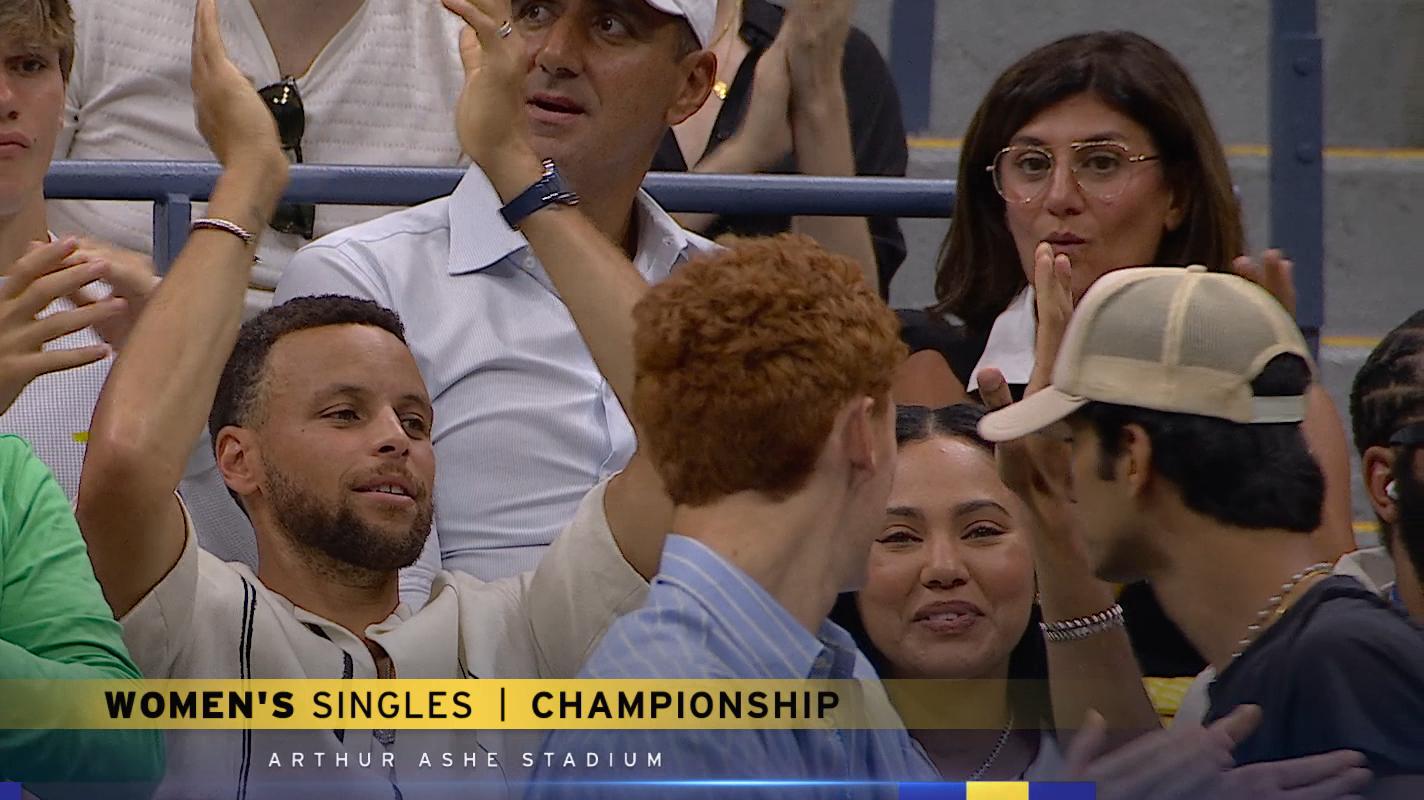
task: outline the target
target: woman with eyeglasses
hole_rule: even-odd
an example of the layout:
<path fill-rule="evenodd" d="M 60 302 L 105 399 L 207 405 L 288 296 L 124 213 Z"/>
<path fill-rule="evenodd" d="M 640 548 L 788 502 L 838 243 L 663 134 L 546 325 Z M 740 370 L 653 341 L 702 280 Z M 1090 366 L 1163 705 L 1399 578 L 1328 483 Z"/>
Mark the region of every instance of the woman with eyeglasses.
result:
<path fill-rule="evenodd" d="M 1277 251 L 1267 251 L 1258 262 L 1242 257 L 1246 239 L 1225 156 L 1200 96 L 1183 67 L 1165 50 L 1142 36 L 1127 32 L 1097 32 L 1066 37 L 1029 53 L 1001 74 L 981 103 L 964 137 L 953 223 L 940 253 L 936 279 L 937 304 L 926 310 L 901 312 L 912 355 L 896 379 L 896 401 L 941 405 L 977 392 L 976 374 L 987 365 L 999 368 L 1018 397 L 1034 367 L 1034 299 L 1029 283 L 1036 251 L 1043 246 L 1071 261 L 1073 302 L 1106 271 L 1144 264 L 1203 264 L 1213 271 L 1233 270 L 1263 284 L 1288 305 L 1293 302 L 1289 262 Z M 1324 524 L 1315 534 L 1324 561 L 1354 549 L 1349 492 L 1349 455 L 1340 416 L 1319 385 L 1312 392 L 1306 434 L 1327 475 Z M 1203 662 L 1160 611 L 1145 586 L 1134 586 L 1122 598 L 1145 672 L 1158 677 L 1185 677 L 1199 670 Z M 1165 696 L 1159 707 L 1170 712 L 1174 698 Z M 1160 684 L 1168 694 L 1182 687 Z"/>

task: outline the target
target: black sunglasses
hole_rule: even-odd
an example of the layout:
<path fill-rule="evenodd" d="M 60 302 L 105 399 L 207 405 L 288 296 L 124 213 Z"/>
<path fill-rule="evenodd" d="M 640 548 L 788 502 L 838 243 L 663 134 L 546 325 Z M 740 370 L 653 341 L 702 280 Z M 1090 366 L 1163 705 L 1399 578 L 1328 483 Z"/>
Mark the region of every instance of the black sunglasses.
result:
<path fill-rule="evenodd" d="M 283 149 L 293 153 L 295 163 L 303 163 L 302 140 L 305 132 L 306 118 L 303 102 L 295 79 L 287 78 L 258 90 L 259 95 L 267 105 L 275 120 Z M 270 223 L 273 229 L 283 233 L 298 234 L 309 240 L 314 237 L 315 204 L 295 204 L 285 203 L 278 206 Z"/>
<path fill-rule="evenodd" d="M 1424 422 L 1416 422 L 1402 427 L 1391 435 L 1388 442 L 1391 446 L 1415 446 L 1424 445 Z"/>

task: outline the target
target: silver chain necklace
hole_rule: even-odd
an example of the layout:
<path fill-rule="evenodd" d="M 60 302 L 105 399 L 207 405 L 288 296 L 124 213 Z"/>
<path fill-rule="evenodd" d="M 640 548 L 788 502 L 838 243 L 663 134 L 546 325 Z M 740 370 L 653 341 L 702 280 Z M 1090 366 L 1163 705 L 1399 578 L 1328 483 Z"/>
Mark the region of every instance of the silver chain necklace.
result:
<path fill-rule="evenodd" d="M 985 761 L 967 777 L 966 781 L 975 781 L 980 779 L 993 765 L 1001 753 L 1013 729 L 1015 720 L 1013 711 L 1011 710 L 1008 720 L 991 752 Z"/>
<path fill-rule="evenodd" d="M 1314 575 L 1328 573 L 1332 568 L 1331 563 L 1321 562 L 1291 576 L 1286 583 L 1282 584 L 1279 592 L 1268 599 L 1267 604 L 1257 613 L 1256 618 L 1247 628 L 1245 635 L 1239 640 L 1228 664 L 1232 663 L 1248 649 L 1265 627 L 1266 620 L 1282 611 L 1281 607 L 1285 600 L 1302 581 Z"/>

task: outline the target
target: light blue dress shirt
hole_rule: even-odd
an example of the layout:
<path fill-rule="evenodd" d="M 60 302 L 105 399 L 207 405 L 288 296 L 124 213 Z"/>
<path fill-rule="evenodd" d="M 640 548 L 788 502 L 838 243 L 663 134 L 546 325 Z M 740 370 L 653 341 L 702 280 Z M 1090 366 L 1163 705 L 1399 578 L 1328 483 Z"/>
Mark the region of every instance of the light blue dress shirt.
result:
<path fill-rule="evenodd" d="M 580 678 L 626 679 L 631 678 L 877 680 L 877 674 L 846 631 L 827 619 L 814 636 L 754 580 L 701 542 L 673 534 L 667 539 L 658 576 L 653 580 L 645 606 L 617 620 L 583 666 Z M 940 779 L 921 749 L 903 730 L 759 730 L 555 731 L 545 740 L 544 753 L 661 753 L 661 767 L 614 775 L 623 780 L 930 781 Z M 788 796 L 784 787 L 761 791 L 741 786 L 731 795 L 726 788 L 705 787 L 701 793 L 683 787 L 673 796 L 718 797 L 845 797 L 883 794 L 887 787 L 826 786 L 800 788 Z M 588 771 L 538 770 L 531 800 L 593 796 Z M 623 785 L 596 796 L 627 797 L 634 787 Z"/>
<path fill-rule="evenodd" d="M 334 293 L 369 298 L 399 313 L 435 406 L 434 442 L 438 463 L 435 491 L 435 535 L 420 568 L 403 574 L 403 596 L 412 597 L 412 583 L 431 580 L 439 567 L 435 541 L 444 566 L 490 581 L 534 568 L 546 547 L 572 518 L 581 498 L 598 482 L 625 467 L 635 448 L 634 434 L 621 406 L 598 370 L 567 309 L 524 237 L 506 224 L 498 212 L 503 204 L 483 173 L 473 166 L 451 196 L 337 232 L 303 248 L 290 263 L 277 288 L 276 303 L 300 296 Z M 679 227 L 650 197 L 640 193 L 635 209 L 638 237 L 636 268 L 653 284 L 691 257 L 717 249 L 714 244 Z"/>

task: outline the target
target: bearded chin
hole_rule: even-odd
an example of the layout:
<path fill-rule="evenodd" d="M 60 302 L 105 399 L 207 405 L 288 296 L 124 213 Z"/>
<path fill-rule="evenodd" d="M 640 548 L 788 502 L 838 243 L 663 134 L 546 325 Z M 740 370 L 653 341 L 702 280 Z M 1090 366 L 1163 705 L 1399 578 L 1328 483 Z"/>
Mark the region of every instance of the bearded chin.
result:
<path fill-rule="evenodd" d="M 412 565 L 419 557 L 431 530 L 433 510 L 430 504 L 420 504 L 417 517 L 406 531 L 392 533 L 368 524 L 357 515 L 349 499 L 332 509 L 300 490 L 282 474 L 272 474 L 270 485 L 270 501 L 277 521 L 295 543 L 304 549 L 315 552 L 340 565 L 367 572 L 386 573 Z"/>

